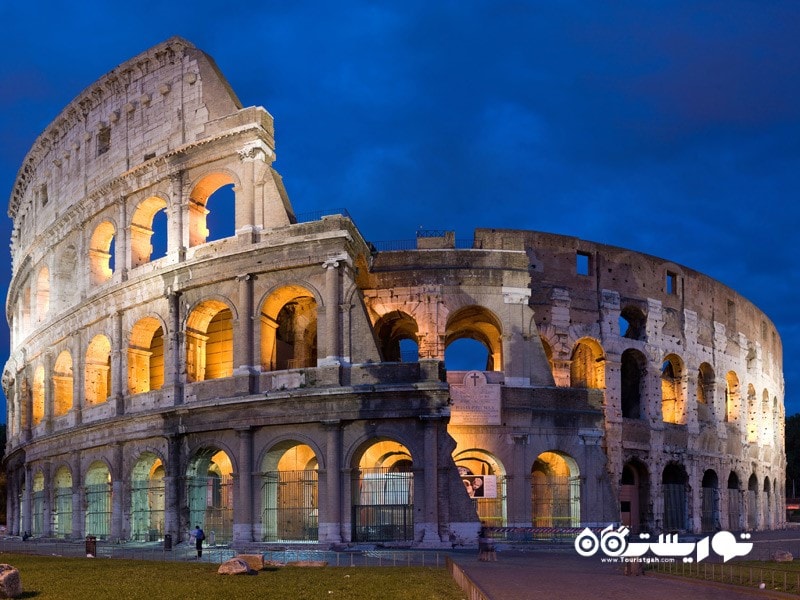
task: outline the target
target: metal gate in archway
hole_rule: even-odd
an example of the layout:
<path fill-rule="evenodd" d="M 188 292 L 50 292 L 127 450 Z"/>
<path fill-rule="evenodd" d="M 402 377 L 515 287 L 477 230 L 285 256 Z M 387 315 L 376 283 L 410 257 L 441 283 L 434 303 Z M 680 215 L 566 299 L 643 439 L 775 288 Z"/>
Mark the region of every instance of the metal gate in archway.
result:
<path fill-rule="evenodd" d="M 383 468 L 360 469 L 353 478 L 354 502 L 352 507 L 353 541 L 360 542 L 401 541 L 413 541 L 414 526 L 413 519 L 413 474 L 409 472 L 399 472 Z"/>
<path fill-rule="evenodd" d="M 206 477 L 187 477 L 187 488 L 189 503 L 190 528 L 199 525 L 205 530 L 207 543 L 218 542 L 230 542 L 233 538 L 233 478 L 229 476 L 221 476 L 210 475 Z"/>
<path fill-rule="evenodd" d="M 291 471 L 272 471 L 263 474 L 262 485 L 264 534 L 263 541 L 318 541 L 318 471 L 314 469 Z"/>

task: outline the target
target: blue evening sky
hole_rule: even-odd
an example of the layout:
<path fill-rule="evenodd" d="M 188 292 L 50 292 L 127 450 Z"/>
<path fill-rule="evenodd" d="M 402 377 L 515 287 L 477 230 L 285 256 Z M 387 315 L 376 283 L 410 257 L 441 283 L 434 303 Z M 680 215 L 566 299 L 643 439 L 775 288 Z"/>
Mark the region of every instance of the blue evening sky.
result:
<path fill-rule="evenodd" d="M 455 230 L 458 238 L 470 238 L 475 227 L 523 228 L 566 234 L 664 257 L 717 278 L 750 299 L 774 321 L 783 340 L 787 414 L 800 412 L 798 293 L 800 278 L 794 247 L 800 211 L 800 6 L 795 1 L 671 1 L 435 2 L 305 1 L 128 3 L 33 1 L 0 3 L 0 20 L 5 26 L 0 43 L 0 189 L 7 199 L 21 161 L 38 134 L 76 95 L 115 66 L 173 35 L 181 35 L 214 58 L 244 105 L 263 105 L 275 118 L 279 170 L 297 213 L 345 206 L 369 241 L 412 239 L 417 228 Z M 4 298 L 10 276 L 7 256 L 0 263 L 0 293 Z M 0 326 L 0 364 L 7 360 L 8 331 Z M 0 241 L 10 238 L 10 219 L 0 217 Z"/>

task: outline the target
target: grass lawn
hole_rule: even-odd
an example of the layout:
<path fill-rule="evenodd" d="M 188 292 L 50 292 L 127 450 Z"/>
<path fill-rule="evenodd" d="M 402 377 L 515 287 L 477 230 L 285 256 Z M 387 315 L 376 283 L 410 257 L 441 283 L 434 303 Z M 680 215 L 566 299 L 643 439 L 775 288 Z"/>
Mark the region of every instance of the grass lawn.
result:
<path fill-rule="evenodd" d="M 290 567 L 261 571 L 255 576 L 223 576 L 216 573 L 218 565 L 203 563 L 164 562 L 109 559 L 66 558 L 0 553 L 0 563 L 7 563 L 19 569 L 24 593 L 22 597 L 40 600 L 143 599 L 229 600 L 262 598 L 375 600 L 409 599 L 454 600 L 465 597 L 444 568 L 410 567 Z"/>

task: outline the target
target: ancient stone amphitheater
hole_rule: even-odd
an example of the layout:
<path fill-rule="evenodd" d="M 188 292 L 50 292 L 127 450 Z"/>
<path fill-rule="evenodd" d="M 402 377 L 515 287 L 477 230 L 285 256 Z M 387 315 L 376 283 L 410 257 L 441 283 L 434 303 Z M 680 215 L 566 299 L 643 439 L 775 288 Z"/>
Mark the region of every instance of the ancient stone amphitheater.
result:
<path fill-rule="evenodd" d="M 770 319 L 735 291 L 686 267 L 647 255 L 568 237 L 528 231 L 478 229 L 468 244 L 458 243 L 450 232 L 418 232 L 413 243 L 383 249 L 365 240 L 345 210 L 298 218 L 276 171 L 272 116 L 261 107 L 243 108 L 211 58 L 183 39 L 173 38 L 120 65 L 77 96 L 34 142 L 19 171 L 10 198 L 13 271 L 6 311 L 11 330 L 11 354 L 2 378 L 8 399 L 9 530 L 43 537 L 154 541 L 183 538 L 198 523 L 220 543 L 379 543 L 432 548 L 474 542 L 481 522 L 518 535 L 571 531 L 590 524 L 625 523 L 635 530 L 667 531 L 757 530 L 784 524 L 783 382 L 781 341 Z M 462 343 L 477 344 L 485 357 L 465 371 L 444 370 L 445 351 Z M 230 210 L 230 230 L 213 232 L 210 210 Z"/>

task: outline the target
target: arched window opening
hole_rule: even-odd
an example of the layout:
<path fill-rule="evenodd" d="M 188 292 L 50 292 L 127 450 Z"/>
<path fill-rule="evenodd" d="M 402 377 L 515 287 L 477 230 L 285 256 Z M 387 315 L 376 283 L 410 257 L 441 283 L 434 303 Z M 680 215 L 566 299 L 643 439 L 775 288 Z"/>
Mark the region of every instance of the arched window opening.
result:
<path fill-rule="evenodd" d="M 714 532 L 720 530 L 721 526 L 719 510 L 719 489 L 718 478 L 716 474 L 713 470 L 706 470 L 701 483 L 701 528 L 702 532 Z"/>
<path fill-rule="evenodd" d="M 758 481 L 757 477 L 753 472 L 748 481 L 747 504 L 747 530 L 753 530 L 757 529 L 758 521 Z"/>
<path fill-rule="evenodd" d="M 189 224 L 190 248 L 211 241 L 221 239 L 235 235 L 235 202 L 234 182 L 230 175 L 223 173 L 212 173 L 201 179 L 191 192 L 189 202 Z"/>
<path fill-rule="evenodd" d="M 264 532 L 261 540 L 273 542 L 317 541 L 319 537 L 318 470 L 318 461 L 312 448 L 307 445 L 289 441 L 278 445 L 267 453 L 262 464 L 262 497 Z"/>
<path fill-rule="evenodd" d="M 620 336 L 628 339 L 637 340 L 646 340 L 646 317 L 643 311 L 637 307 L 633 306 L 627 306 L 621 311 L 619 319 Z"/>
<path fill-rule="evenodd" d="M 114 246 L 113 242 L 115 234 L 115 228 L 113 224 L 105 220 L 97 226 L 94 231 L 90 240 L 89 255 L 91 282 L 94 285 L 102 284 L 110 280 L 114 271 Z"/>
<path fill-rule="evenodd" d="M 701 423 L 708 423 L 714 421 L 714 407 L 713 403 L 714 393 L 714 373 L 712 367 L 707 363 L 702 363 L 699 368 L 697 379 L 697 398 L 698 420 Z"/>
<path fill-rule="evenodd" d="M 34 373 L 32 389 L 32 426 L 38 425 L 43 421 L 45 412 L 45 372 L 43 366 L 38 366 Z"/>
<path fill-rule="evenodd" d="M 637 350 L 629 349 L 622 352 L 620 373 L 621 381 L 621 409 L 623 418 L 642 419 L 642 399 L 644 395 L 643 385 L 645 381 L 646 361 L 644 355 Z"/>
<path fill-rule="evenodd" d="M 605 389 L 605 361 L 602 349 L 598 343 L 593 340 L 584 339 L 578 342 L 573 349 L 570 366 L 570 377 L 571 387 L 586 389 Z"/>
<path fill-rule="evenodd" d="M 91 535 L 104 539 L 110 534 L 110 527 L 112 510 L 111 497 L 112 484 L 110 472 L 106 464 L 100 461 L 95 461 L 90 466 L 85 477 L 86 488 L 85 493 L 85 531 L 87 536 Z"/>
<path fill-rule="evenodd" d="M 85 395 L 88 406 L 94 405 L 106 402 L 110 396 L 111 388 L 111 346 L 110 341 L 105 335 L 97 335 L 91 340 L 86 353 L 85 376 Z"/>
<path fill-rule="evenodd" d="M 482 525 L 492 527 L 502 527 L 507 525 L 506 498 L 506 475 L 504 467 L 493 455 L 481 450 L 467 450 L 454 455 L 454 460 L 467 494 L 472 500 Z"/>
<path fill-rule="evenodd" d="M 468 306 L 455 311 L 448 319 L 445 338 L 445 363 L 448 370 L 474 370 L 503 371 L 502 342 L 502 330 L 499 320 L 488 310 L 479 306 Z M 455 359 L 459 352 L 450 351 L 450 346 L 455 342 L 462 339 L 469 339 L 480 343 L 488 354 L 484 363 L 479 366 L 474 362 L 480 359 L 474 354 L 465 360 L 461 359 Z M 465 369 L 457 368 L 461 366 L 469 366 Z M 447 359 L 452 354 L 454 358 Z M 450 365 L 454 362 L 461 364 Z"/>
<path fill-rule="evenodd" d="M 128 389 L 130 394 L 136 394 L 160 389 L 164 381 L 164 347 L 163 330 L 159 321 L 152 317 L 145 317 L 137 322 L 132 329 L 130 343 L 128 350 Z"/>
<path fill-rule="evenodd" d="M 39 271 L 37 279 L 36 294 L 36 308 L 37 319 L 39 322 L 44 321 L 49 311 L 50 305 L 50 273 L 48 267 L 44 266 Z"/>
<path fill-rule="evenodd" d="M 532 523 L 534 527 L 580 527 L 580 474 L 576 462 L 570 456 L 548 451 L 539 455 L 533 465 L 531 472 Z"/>
<path fill-rule="evenodd" d="M 46 499 L 45 496 L 45 482 L 43 473 L 39 471 L 33 476 L 32 497 L 32 513 L 31 534 L 34 536 L 41 536 L 44 532 L 44 508 Z"/>
<path fill-rule="evenodd" d="M 756 443 L 758 440 L 758 423 L 759 419 L 758 410 L 758 405 L 756 397 L 756 392 L 754 386 L 752 384 L 748 385 L 747 406 L 747 425 L 746 434 L 748 443 Z"/>
<path fill-rule="evenodd" d="M 380 344 L 381 355 L 386 362 L 416 362 L 418 358 L 418 348 L 417 341 L 418 327 L 416 321 L 409 315 L 400 311 L 394 311 L 381 317 L 375 324 L 375 332 Z"/>
<path fill-rule="evenodd" d="M 167 218 L 166 211 L 167 201 L 158 197 L 149 197 L 138 205 L 133 215 L 130 228 L 131 260 L 131 267 L 134 268 L 151 261 L 163 257 L 166 253 L 166 222 Z M 156 229 L 155 225 L 157 215 L 160 231 L 159 236 L 155 236 Z M 158 243 L 158 252 L 152 243 Z"/>
<path fill-rule="evenodd" d="M 732 471 L 729 476 L 727 484 L 728 500 L 728 531 L 738 531 L 742 529 L 742 518 L 743 512 L 742 508 L 743 500 L 739 479 L 736 473 Z"/>
<path fill-rule="evenodd" d="M 54 478 L 54 483 L 55 487 L 54 496 L 53 519 L 53 532 L 56 537 L 64 539 L 71 537 L 72 531 L 72 502 L 73 492 L 72 487 L 73 483 L 71 473 L 67 467 L 63 466 L 56 471 Z"/>
<path fill-rule="evenodd" d="M 62 351 L 58 356 L 55 362 L 53 375 L 54 409 L 54 416 L 58 417 L 66 415 L 73 408 L 73 397 L 74 393 L 73 380 L 73 365 L 71 354 L 67 351 Z"/>
<path fill-rule="evenodd" d="M 165 470 L 161 460 L 154 454 L 150 452 L 144 452 L 132 470 L 131 481 L 131 536 L 134 541 L 158 541 L 164 538 L 165 485 L 164 481 Z"/>
<path fill-rule="evenodd" d="M 685 424 L 685 408 L 683 398 L 683 369 L 681 359 L 674 355 L 668 355 L 662 364 L 661 382 L 662 400 L 662 413 L 663 421 L 667 423 L 681 424 Z"/>
<path fill-rule="evenodd" d="M 360 542 L 413 541 L 414 519 L 412 456 L 406 447 L 392 440 L 375 440 L 364 448 L 353 468 L 352 487 L 353 511 L 353 541 Z"/>
<path fill-rule="evenodd" d="M 633 534 L 644 530 L 648 528 L 647 517 L 647 512 L 649 493 L 649 475 L 645 466 L 638 461 L 632 460 L 623 466 L 620 484 L 620 522 L 629 528 Z"/>
<path fill-rule="evenodd" d="M 468 371 L 472 370 L 485 371 L 491 371 L 491 356 L 486 346 L 482 343 L 474 339 L 462 338 L 455 341 L 448 345 L 445 351 L 445 364 L 448 371 Z"/>
<path fill-rule="evenodd" d="M 665 467 L 662 476 L 662 490 L 664 501 L 664 507 L 663 530 L 668 531 L 677 531 L 689 529 L 688 520 L 688 478 L 684 466 L 671 463 Z"/>
<path fill-rule="evenodd" d="M 209 300 L 203 302 L 193 310 L 188 319 L 186 333 L 187 355 L 187 374 L 189 382 L 196 382 L 233 376 L 233 319 L 231 310 L 222 301 Z"/>
<path fill-rule="evenodd" d="M 726 375 L 726 422 L 733 422 L 738 421 L 740 409 L 740 389 L 738 377 L 733 371 L 729 371 Z"/>
<path fill-rule="evenodd" d="M 763 489 L 764 494 L 763 519 L 763 528 L 768 529 L 772 527 L 772 505 L 771 507 L 772 500 L 771 487 L 769 477 L 765 477 Z"/>
<path fill-rule="evenodd" d="M 299 286 L 287 286 L 276 291 L 265 301 L 261 313 L 261 365 L 263 370 L 268 371 L 315 367 L 317 363 L 318 352 L 317 341 L 317 304 L 312 294 L 307 290 Z"/>
<path fill-rule="evenodd" d="M 233 514 L 234 500 L 233 467 L 230 458 L 224 451 L 212 447 L 198 451 L 190 462 L 187 472 L 187 494 L 189 509 L 189 520 L 192 527 L 198 525 L 204 530 L 209 541 L 231 542 L 233 534 Z"/>

